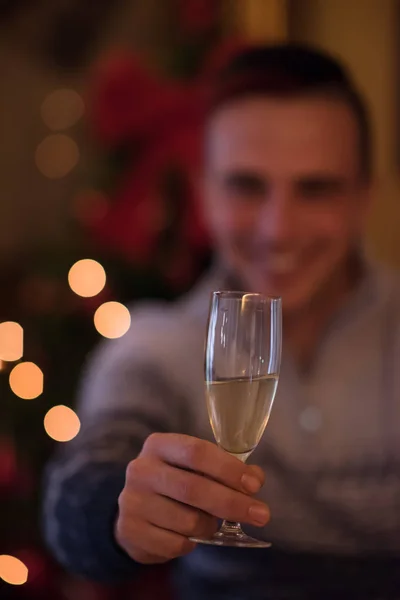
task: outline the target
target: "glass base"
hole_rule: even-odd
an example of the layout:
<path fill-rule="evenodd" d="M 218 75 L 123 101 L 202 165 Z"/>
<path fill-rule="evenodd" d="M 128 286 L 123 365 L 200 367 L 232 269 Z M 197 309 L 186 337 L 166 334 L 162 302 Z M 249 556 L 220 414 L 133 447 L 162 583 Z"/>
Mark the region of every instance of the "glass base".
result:
<path fill-rule="evenodd" d="M 190 541 L 197 543 L 219 546 L 223 546 L 245 548 L 267 548 L 271 547 L 271 543 L 254 538 L 249 536 L 242 531 L 239 523 L 224 522 L 219 531 L 214 534 L 211 538 L 191 537 Z"/>

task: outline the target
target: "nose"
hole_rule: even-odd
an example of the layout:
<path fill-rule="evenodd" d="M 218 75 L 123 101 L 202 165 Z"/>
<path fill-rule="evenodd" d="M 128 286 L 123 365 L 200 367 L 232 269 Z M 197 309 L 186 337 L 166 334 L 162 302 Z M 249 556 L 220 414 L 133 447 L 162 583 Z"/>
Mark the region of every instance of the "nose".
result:
<path fill-rule="evenodd" d="M 296 230 L 299 226 L 298 220 L 296 217 L 296 212 L 294 200 L 289 190 L 283 186 L 277 186 L 270 191 L 263 204 L 259 220 L 257 224 L 257 230 L 260 237 L 271 243 L 283 245 L 289 242 L 294 238 Z"/>

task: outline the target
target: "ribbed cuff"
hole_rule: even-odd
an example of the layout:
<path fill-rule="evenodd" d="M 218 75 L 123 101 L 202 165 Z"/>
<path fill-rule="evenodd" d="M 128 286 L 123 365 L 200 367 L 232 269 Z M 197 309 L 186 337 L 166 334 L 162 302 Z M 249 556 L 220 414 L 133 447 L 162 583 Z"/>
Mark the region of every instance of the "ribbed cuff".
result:
<path fill-rule="evenodd" d="M 118 498 L 123 488 L 125 480 L 125 468 L 114 465 L 92 465 L 65 481 L 63 493 L 58 502 L 56 513 L 58 528 L 57 545 L 61 551 L 55 553 L 60 555 L 68 569 L 85 577 L 101 582 L 117 583 L 132 578 L 140 568 L 116 543 L 114 535 L 114 527 L 118 511 Z"/>

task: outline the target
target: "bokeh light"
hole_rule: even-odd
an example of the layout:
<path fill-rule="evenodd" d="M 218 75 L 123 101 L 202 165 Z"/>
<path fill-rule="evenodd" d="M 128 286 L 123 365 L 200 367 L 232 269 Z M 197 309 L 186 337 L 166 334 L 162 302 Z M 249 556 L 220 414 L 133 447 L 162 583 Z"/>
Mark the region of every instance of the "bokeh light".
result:
<path fill-rule="evenodd" d="M 71 268 L 68 275 L 68 281 L 71 288 L 77 295 L 84 297 L 93 297 L 100 293 L 104 288 L 106 281 L 106 274 L 104 269 L 100 263 L 91 259 L 82 259 L 75 263 Z"/>
<path fill-rule="evenodd" d="M 46 137 L 37 147 L 35 157 L 37 167 L 43 175 L 51 179 L 58 179 L 68 175 L 77 164 L 79 160 L 79 149 L 75 141 L 70 137 L 64 134 L 53 134 Z"/>
<path fill-rule="evenodd" d="M 55 131 L 59 131 L 67 129 L 75 125 L 84 114 L 84 103 L 82 98 L 74 89 L 57 89 L 50 93 L 43 102 L 41 109 L 41 114 L 44 122 L 48 128 Z"/>
<path fill-rule="evenodd" d="M 103 304 L 96 310 L 94 317 L 94 323 L 97 330 L 104 337 L 113 339 L 121 337 L 126 334 L 130 327 L 131 323 L 131 317 L 128 309 L 122 304 L 118 302 L 111 301 Z"/>
<path fill-rule="evenodd" d="M 44 380 L 43 373 L 37 365 L 31 362 L 23 362 L 16 365 L 12 370 L 9 377 L 10 386 L 15 395 L 23 399 L 28 400 L 35 399 L 43 393 L 43 382 Z"/>
<path fill-rule="evenodd" d="M 50 409 L 47 413 L 44 419 L 44 427 L 47 434 L 56 441 L 61 442 L 67 442 L 73 439 L 79 433 L 80 427 L 80 421 L 78 415 L 69 407 L 63 405 L 59 405 Z"/>
<path fill-rule="evenodd" d="M 28 576 L 28 570 L 26 566 L 22 561 L 15 557 L 8 555 L 0 555 L 0 578 L 6 582 L 12 585 L 22 585 L 27 582 Z"/>
<path fill-rule="evenodd" d="M 0 324 L 0 360 L 11 362 L 19 360 L 23 354 L 23 329 L 18 323 L 12 322 L 4 322 Z"/>

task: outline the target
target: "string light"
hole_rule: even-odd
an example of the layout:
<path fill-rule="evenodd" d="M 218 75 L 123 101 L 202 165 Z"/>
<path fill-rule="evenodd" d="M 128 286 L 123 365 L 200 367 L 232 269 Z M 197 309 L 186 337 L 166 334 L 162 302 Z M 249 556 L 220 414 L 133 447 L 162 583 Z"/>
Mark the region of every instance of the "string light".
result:
<path fill-rule="evenodd" d="M 23 399 L 28 400 L 35 399 L 43 393 L 43 379 L 44 381 L 43 373 L 38 366 L 31 362 L 24 362 L 16 365 L 12 370 L 9 377 L 10 386 L 15 395 Z"/>
<path fill-rule="evenodd" d="M 38 146 L 36 150 L 35 157 L 37 167 L 43 175 L 51 179 L 58 179 L 63 177 L 70 173 L 77 164 L 80 156 L 79 149 L 75 141 L 70 137 L 64 134 L 53 134 L 46 137 Z"/>
<path fill-rule="evenodd" d="M 16 557 L 8 555 L 0 555 L 0 578 L 4 580 L 7 583 L 13 585 L 22 585 L 27 582 L 28 576 L 28 569 L 24 563 Z"/>
<path fill-rule="evenodd" d="M 78 415 L 69 407 L 63 405 L 59 405 L 50 409 L 47 413 L 44 419 L 44 427 L 47 434 L 56 441 L 61 442 L 66 442 L 72 440 L 79 433 L 80 427 L 80 421 Z"/>
<path fill-rule="evenodd" d="M 47 96 L 42 105 L 41 110 L 42 119 L 49 129 L 55 131 L 59 131 L 67 129 L 75 125 L 84 114 L 84 103 L 82 98 L 74 89 L 56 89 Z"/>
<path fill-rule="evenodd" d="M 104 269 L 100 263 L 91 259 L 83 259 L 75 263 L 71 268 L 68 275 L 68 281 L 71 288 L 77 295 L 84 297 L 93 297 L 100 293 L 104 287 L 106 282 L 106 274 Z"/>
<path fill-rule="evenodd" d="M 128 309 L 121 303 L 112 301 L 104 303 L 96 310 L 94 317 L 94 322 L 96 330 L 104 337 L 113 339 L 122 337 L 129 330 L 131 323 L 131 317 Z"/>
<path fill-rule="evenodd" d="M 4 322 L 0 324 L 0 360 L 3 361 L 13 362 L 21 359 L 23 352 L 23 329 L 17 322 Z"/>

